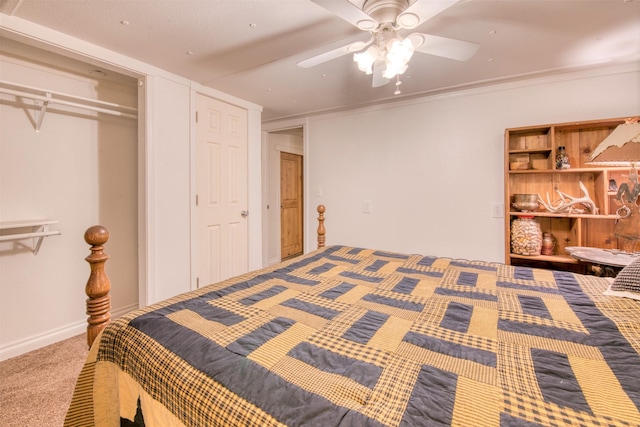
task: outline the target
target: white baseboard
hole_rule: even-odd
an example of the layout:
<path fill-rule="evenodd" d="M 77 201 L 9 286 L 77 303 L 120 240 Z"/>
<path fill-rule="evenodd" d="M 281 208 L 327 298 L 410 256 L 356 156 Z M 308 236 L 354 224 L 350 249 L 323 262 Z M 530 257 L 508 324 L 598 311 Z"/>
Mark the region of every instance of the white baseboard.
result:
<path fill-rule="evenodd" d="M 58 342 L 81 334 L 86 332 L 87 325 L 86 320 L 83 320 L 39 334 L 19 340 L 13 342 L 6 345 L 0 346 L 0 362 Z M 115 319 L 130 311 L 138 308 L 137 304 L 118 309 L 111 312 L 111 318 Z"/>
<path fill-rule="evenodd" d="M 277 258 L 273 258 L 268 261 L 268 266 L 271 266 L 277 264 L 281 262 L 281 260 Z"/>

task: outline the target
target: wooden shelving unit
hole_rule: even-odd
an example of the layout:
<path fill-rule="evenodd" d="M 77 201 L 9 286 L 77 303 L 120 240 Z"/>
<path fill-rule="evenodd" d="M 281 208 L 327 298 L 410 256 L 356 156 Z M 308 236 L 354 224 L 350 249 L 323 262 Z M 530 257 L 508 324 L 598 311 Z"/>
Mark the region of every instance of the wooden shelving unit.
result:
<path fill-rule="evenodd" d="M 612 249 L 619 248 L 621 244 L 614 235 L 616 212 L 619 206 L 615 191 L 610 190 L 610 180 L 615 180 L 617 185 L 627 180 L 628 168 L 615 167 L 589 166 L 586 162 L 592 151 L 620 124 L 624 123 L 625 118 L 553 124 L 506 129 L 504 165 L 505 169 L 505 240 L 506 264 L 581 271 L 581 265 L 565 251 L 565 247 L 583 246 Z M 533 216 L 540 225 L 543 232 L 549 232 L 555 237 L 554 255 L 525 256 L 511 253 L 511 222 L 522 215 Z M 598 213 L 589 212 L 579 213 L 550 213 L 543 206 L 532 212 L 521 212 L 512 207 L 514 194 L 539 194 L 543 200 L 554 202 L 560 198 L 556 189 L 572 196 L 582 196 L 581 181 L 598 208 Z M 564 146 L 569 158 L 571 169 L 556 169 L 555 156 L 559 146 Z M 529 159 L 529 169 L 511 170 L 509 165 L 513 162 L 522 161 Z"/>

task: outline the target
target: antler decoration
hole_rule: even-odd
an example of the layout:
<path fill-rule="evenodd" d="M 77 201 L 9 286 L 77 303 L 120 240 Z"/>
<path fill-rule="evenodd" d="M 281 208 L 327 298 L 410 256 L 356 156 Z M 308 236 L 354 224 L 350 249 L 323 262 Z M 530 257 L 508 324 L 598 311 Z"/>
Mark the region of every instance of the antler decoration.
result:
<path fill-rule="evenodd" d="M 549 194 L 547 192 L 547 203 L 538 195 L 539 202 L 551 213 L 584 213 L 585 211 L 589 211 L 594 214 L 598 214 L 598 209 L 593 201 L 590 197 L 587 189 L 582 182 L 578 182 L 584 196 L 581 197 L 573 197 L 557 189 L 556 190 L 561 199 L 552 203 L 549 198 Z M 578 208 L 577 205 L 581 205 L 585 208 Z"/>

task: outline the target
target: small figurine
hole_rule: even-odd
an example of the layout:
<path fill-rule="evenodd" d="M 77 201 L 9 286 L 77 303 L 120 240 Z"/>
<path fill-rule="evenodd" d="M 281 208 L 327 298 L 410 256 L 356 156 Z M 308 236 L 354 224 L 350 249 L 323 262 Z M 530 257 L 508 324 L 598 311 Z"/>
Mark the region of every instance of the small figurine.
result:
<path fill-rule="evenodd" d="M 629 175 L 629 183 L 622 183 L 619 188 L 616 196 L 618 200 L 625 204 L 636 204 L 640 193 L 640 184 L 638 181 L 638 174 L 636 168 L 631 168 Z"/>

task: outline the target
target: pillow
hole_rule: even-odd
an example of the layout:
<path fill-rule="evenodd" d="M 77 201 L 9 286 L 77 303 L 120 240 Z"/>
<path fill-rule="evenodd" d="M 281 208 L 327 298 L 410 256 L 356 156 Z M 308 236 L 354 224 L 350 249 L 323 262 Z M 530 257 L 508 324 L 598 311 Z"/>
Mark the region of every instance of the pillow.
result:
<path fill-rule="evenodd" d="M 621 296 L 640 300 L 640 257 L 639 257 L 621 270 L 608 288 L 604 293 L 606 295 Z"/>

